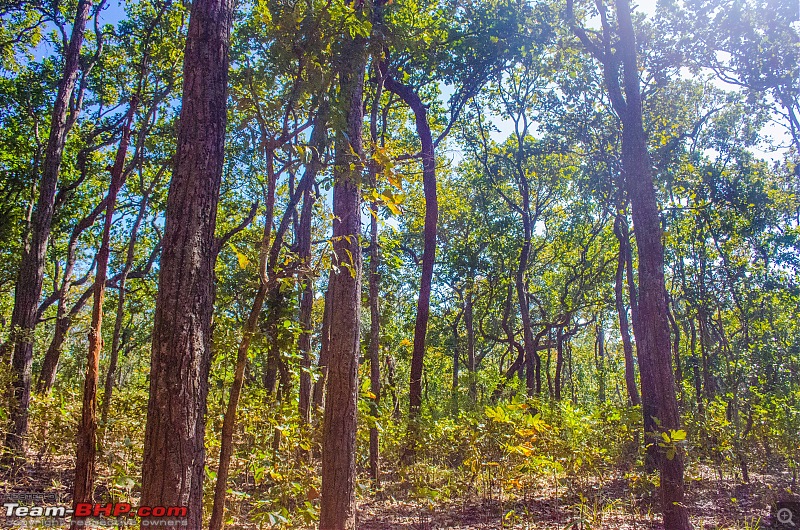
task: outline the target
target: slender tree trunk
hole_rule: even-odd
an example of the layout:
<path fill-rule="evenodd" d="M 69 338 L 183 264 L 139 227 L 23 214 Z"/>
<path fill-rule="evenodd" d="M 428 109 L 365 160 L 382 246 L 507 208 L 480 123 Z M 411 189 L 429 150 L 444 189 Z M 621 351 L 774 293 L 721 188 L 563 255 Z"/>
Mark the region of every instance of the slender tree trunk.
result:
<path fill-rule="evenodd" d="M 690 318 L 690 347 L 692 356 L 693 374 L 696 401 L 698 409 L 698 414 L 702 417 L 704 413 L 704 407 L 702 385 L 702 379 L 700 373 L 700 362 L 697 356 L 697 332 L 694 318 Z"/>
<path fill-rule="evenodd" d="M 303 190 L 303 205 L 300 220 L 298 247 L 299 256 L 309 273 L 306 278 L 303 292 L 301 296 L 299 321 L 303 331 L 298 339 L 298 347 L 302 355 L 299 394 L 299 412 L 301 421 L 307 424 L 311 422 L 313 391 L 310 371 L 311 367 L 312 334 L 313 320 L 314 283 L 310 273 L 311 267 L 311 245 L 313 210 L 317 197 L 313 190 L 313 185 L 322 166 L 321 156 L 325 149 L 328 137 L 327 132 L 329 105 L 327 101 L 323 101 L 316 115 L 310 144 L 313 150 L 311 161 L 298 188 Z"/>
<path fill-rule="evenodd" d="M 527 289 L 525 281 L 526 272 L 531 251 L 532 225 L 530 207 L 530 194 L 528 182 L 524 175 L 517 175 L 518 185 L 521 196 L 522 208 L 521 208 L 523 227 L 523 239 L 516 276 L 516 288 L 521 320 L 523 331 L 523 345 L 525 353 L 525 365 L 527 369 L 526 385 L 528 397 L 537 394 L 535 372 L 537 352 L 532 327 Z"/>
<path fill-rule="evenodd" d="M 135 96 L 130 103 L 114 165 L 112 168 L 101 245 L 98 252 L 91 325 L 89 333 L 89 346 L 83 395 L 82 414 L 78 428 L 76 466 L 73 490 L 73 503 L 91 503 L 92 499 L 95 470 L 97 418 L 96 412 L 100 354 L 103 346 L 102 332 L 103 308 L 110 250 L 110 233 L 118 192 L 124 184 L 126 174 L 124 168 L 132 121 L 138 103 Z M 78 528 L 77 520 L 73 519 L 72 525 L 73 530 Z"/>
<path fill-rule="evenodd" d="M 339 264 L 330 274 L 328 296 L 331 297 L 328 371 L 322 442 L 322 484 L 319 529 L 324 530 L 350 530 L 355 528 L 355 452 L 358 388 L 358 360 L 360 348 L 360 313 L 362 262 L 362 253 L 359 240 L 361 227 L 360 209 L 361 195 L 363 104 L 363 91 L 367 52 L 366 38 L 345 36 L 340 46 L 337 65 L 340 86 L 339 105 L 343 127 L 336 136 L 333 202 L 333 249 Z M 369 2 L 364 2 L 357 9 L 357 15 L 369 16 Z"/>
<path fill-rule="evenodd" d="M 669 293 L 665 292 L 665 297 L 667 301 L 667 314 L 670 324 L 672 332 L 672 349 L 674 368 L 674 374 L 676 385 L 676 392 L 678 393 L 680 406 L 682 407 L 684 400 L 683 384 L 682 386 L 683 376 L 682 365 L 680 355 L 680 344 L 681 336 L 680 327 L 675 318 L 672 310 L 672 306 Z"/>
<path fill-rule="evenodd" d="M 270 291 L 267 303 L 267 316 L 266 321 L 267 349 L 263 377 L 263 386 L 267 393 L 271 395 L 275 394 L 278 386 L 278 377 L 280 358 L 278 335 L 278 324 L 280 317 L 280 310 L 283 305 L 283 295 L 278 288 Z"/>
<path fill-rule="evenodd" d="M 182 106 L 179 124 L 175 169 L 168 194 L 151 357 L 150 388 L 144 450 L 141 504 L 152 506 L 188 506 L 188 527 L 198 529 L 202 527 L 202 504 L 205 463 L 204 441 L 211 340 L 211 320 L 214 302 L 215 225 L 221 178 L 223 173 L 230 29 L 232 21 L 232 2 L 228 0 L 193 0 L 184 60 Z"/>
<path fill-rule="evenodd" d="M 396 363 L 394 359 L 390 354 L 385 357 L 387 380 L 388 386 L 392 399 L 392 417 L 396 420 L 400 420 L 401 416 L 395 373 L 396 367 Z"/>
<path fill-rule="evenodd" d="M 634 331 L 640 358 L 643 393 L 643 410 L 645 418 L 658 418 L 660 422 L 659 430 L 681 429 L 671 359 L 670 340 L 664 272 L 664 259 L 661 224 L 642 117 L 642 107 L 635 39 L 629 0 L 616 0 L 616 7 L 626 103 L 622 117 L 623 121 L 622 160 L 626 184 L 631 203 L 639 258 L 639 279 L 638 322 L 634 320 Z M 684 502 L 683 454 L 680 448 L 670 459 L 662 449 L 659 455 L 662 503 L 665 528 L 671 530 L 687 530 L 691 528 Z M 646 434 L 650 442 L 657 444 L 661 434 Z"/>
<path fill-rule="evenodd" d="M 615 279 L 615 299 L 623 348 L 625 364 L 625 379 L 629 402 L 633 407 L 641 404 L 640 396 L 636 382 L 634 357 L 629 328 L 628 317 L 623 296 L 623 274 L 626 263 L 628 241 L 627 230 L 623 226 L 626 220 L 619 214 L 615 221 L 614 231 L 620 244 Z"/>
<path fill-rule="evenodd" d="M 384 87 L 398 96 L 414 111 L 417 134 L 421 143 L 421 151 L 423 170 L 423 190 L 425 201 L 425 215 L 423 233 L 424 239 L 420 288 L 418 299 L 410 373 L 409 402 L 409 413 L 412 418 L 418 417 L 422 403 L 422 382 L 427 328 L 429 317 L 432 277 L 435 259 L 438 216 L 438 202 L 436 184 L 434 145 L 427 117 L 427 110 L 415 90 L 394 80 L 391 76 L 385 76 Z"/>
<path fill-rule="evenodd" d="M 708 350 L 709 345 L 708 319 L 704 305 L 701 305 L 698 311 L 699 343 L 702 362 L 703 394 L 704 401 L 710 401 L 716 392 L 716 386 L 712 376 L 710 354 Z"/>
<path fill-rule="evenodd" d="M 39 195 L 33 215 L 29 244 L 24 248 L 18 274 L 11 324 L 11 335 L 7 348 L 13 346 L 12 369 L 12 388 L 14 401 L 10 413 L 11 428 L 6 437 L 6 446 L 19 456 L 23 456 L 25 449 L 25 440 L 28 430 L 28 413 L 31 385 L 31 369 L 33 357 L 34 330 L 37 323 L 39 301 L 42 289 L 46 254 L 55 204 L 55 198 L 64 148 L 69 127 L 68 113 L 80 66 L 80 54 L 86 24 L 92 4 L 91 0 L 79 0 L 71 35 L 65 54 L 63 74 L 59 84 L 52 115 L 50 130 L 39 188 Z"/>

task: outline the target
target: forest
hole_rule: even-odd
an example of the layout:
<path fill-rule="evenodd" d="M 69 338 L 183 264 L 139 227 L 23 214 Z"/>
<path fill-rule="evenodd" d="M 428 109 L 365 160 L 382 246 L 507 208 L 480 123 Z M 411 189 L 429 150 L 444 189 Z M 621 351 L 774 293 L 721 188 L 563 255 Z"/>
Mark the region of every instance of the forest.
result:
<path fill-rule="evenodd" d="M 800 7 L 791 0 L 446 0 L 1 0 L 0 11 L 0 487 L 3 527 L 15 528 L 364 529 L 424 529 L 695 530 L 794 528 L 800 519 Z"/>

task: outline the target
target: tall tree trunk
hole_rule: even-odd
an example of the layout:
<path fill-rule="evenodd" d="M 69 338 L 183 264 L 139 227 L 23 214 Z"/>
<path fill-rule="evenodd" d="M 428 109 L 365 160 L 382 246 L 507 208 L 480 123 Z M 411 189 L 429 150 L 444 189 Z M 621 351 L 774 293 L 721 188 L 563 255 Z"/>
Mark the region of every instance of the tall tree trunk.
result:
<path fill-rule="evenodd" d="M 384 87 L 398 96 L 414 111 L 417 134 L 421 143 L 421 153 L 423 169 L 423 190 L 425 201 L 425 213 L 423 233 L 424 242 L 423 246 L 422 267 L 414 333 L 414 339 L 410 371 L 409 404 L 410 418 L 418 418 L 422 403 L 422 382 L 427 328 L 429 317 L 432 277 L 435 259 L 438 216 L 438 202 L 436 184 L 434 145 L 427 117 L 427 110 L 414 89 L 394 80 L 391 76 L 385 76 Z"/>
<path fill-rule="evenodd" d="M 643 410 L 645 418 L 659 418 L 658 430 L 681 429 L 671 359 L 670 334 L 667 310 L 661 224 L 643 122 L 635 37 L 628 0 L 616 0 L 616 6 L 626 102 L 621 117 L 623 122 L 622 160 L 627 190 L 630 198 L 639 258 L 639 279 L 638 322 L 634 320 L 634 332 L 640 359 L 643 393 Z M 672 530 L 688 530 L 691 526 L 684 503 L 683 454 L 679 449 L 670 459 L 662 449 L 658 457 L 660 470 L 662 503 L 665 528 Z M 649 441 L 657 448 L 659 433 L 647 434 Z"/>
<path fill-rule="evenodd" d="M 614 287 L 616 308 L 619 320 L 619 325 L 623 348 L 625 364 L 625 379 L 629 402 L 634 406 L 640 405 L 641 401 L 635 377 L 635 366 L 627 313 L 623 296 L 623 274 L 626 264 L 629 247 L 627 232 L 627 225 L 621 214 L 615 219 L 614 232 L 619 242 L 619 250 Z"/>
<path fill-rule="evenodd" d="M 6 437 L 6 446 L 19 456 L 25 451 L 25 439 L 28 429 L 28 413 L 31 385 L 31 369 L 33 357 L 34 330 L 38 319 L 38 307 L 42 289 L 46 254 L 54 210 L 56 192 L 64 148 L 69 127 L 68 118 L 69 107 L 78 75 L 81 48 L 86 24 L 92 4 L 91 0 L 79 0 L 71 35 L 65 54 L 64 68 L 55 100 L 36 207 L 33 213 L 29 245 L 24 248 L 17 278 L 14 305 L 11 322 L 11 336 L 8 347 L 13 346 L 12 369 L 12 388 L 14 401 L 10 413 L 11 428 Z"/>
<path fill-rule="evenodd" d="M 141 504 L 152 506 L 188 506 L 188 527 L 198 529 L 202 527 L 202 504 L 205 457 L 204 439 L 211 343 L 211 320 L 214 302 L 215 224 L 221 177 L 223 172 L 230 29 L 232 21 L 232 2 L 228 0 L 195 0 L 192 4 L 184 61 L 182 106 L 179 124 L 175 168 L 168 196 L 151 357 L 150 388 L 144 450 Z"/>
<path fill-rule="evenodd" d="M 360 211 L 361 195 L 363 104 L 363 91 L 367 52 L 366 38 L 345 36 L 340 46 L 337 65 L 340 88 L 338 110 L 342 118 L 342 127 L 336 136 L 333 202 L 333 250 L 339 265 L 330 274 L 328 294 L 331 298 L 328 370 L 322 441 L 322 485 L 319 529 L 324 530 L 349 530 L 355 528 L 355 452 L 358 388 L 358 360 L 360 348 L 360 313 L 362 262 L 362 253 L 359 240 L 361 225 Z M 369 2 L 359 3 L 356 16 L 369 16 Z"/>
<path fill-rule="evenodd" d="M 103 344 L 102 333 L 103 307 L 110 250 L 110 233 L 118 192 L 124 184 L 126 175 L 124 168 L 132 121 L 138 102 L 135 95 L 130 104 L 114 165 L 111 171 L 111 178 L 106 205 L 106 211 L 101 243 L 97 258 L 97 269 L 94 287 L 94 295 L 91 324 L 89 334 L 89 348 L 87 358 L 87 366 L 84 385 L 81 421 L 78 427 L 76 465 L 73 493 L 73 504 L 92 502 L 92 498 L 95 470 L 97 420 L 96 408 L 97 403 L 96 399 L 99 375 L 99 359 Z M 78 528 L 78 521 L 73 518 L 71 526 L 73 530 Z"/>

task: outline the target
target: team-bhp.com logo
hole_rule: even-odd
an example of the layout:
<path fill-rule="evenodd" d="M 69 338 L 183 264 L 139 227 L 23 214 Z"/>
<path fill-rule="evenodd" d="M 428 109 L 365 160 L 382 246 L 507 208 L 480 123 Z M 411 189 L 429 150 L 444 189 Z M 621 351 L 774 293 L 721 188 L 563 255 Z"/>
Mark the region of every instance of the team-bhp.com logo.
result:
<path fill-rule="evenodd" d="M 62 505 L 41 506 L 35 503 L 44 499 L 26 499 L 6 500 L 3 504 L 6 522 L 17 522 L 24 526 L 33 519 L 37 519 L 37 526 L 54 527 L 63 527 L 65 517 L 71 517 L 77 526 L 96 527 L 117 526 L 131 524 L 138 524 L 142 526 L 165 527 L 187 527 L 187 507 L 183 506 L 133 506 L 129 503 L 78 503 L 73 508 Z"/>

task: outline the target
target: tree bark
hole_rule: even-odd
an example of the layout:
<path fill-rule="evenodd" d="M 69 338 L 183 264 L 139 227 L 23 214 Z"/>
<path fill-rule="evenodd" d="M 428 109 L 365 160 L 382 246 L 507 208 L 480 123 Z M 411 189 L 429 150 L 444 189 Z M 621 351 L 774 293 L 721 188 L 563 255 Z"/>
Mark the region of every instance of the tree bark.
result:
<path fill-rule="evenodd" d="M 459 324 L 464 311 L 460 311 L 451 325 L 453 343 L 452 364 L 451 397 L 451 408 L 453 416 L 457 415 L 458 409 L 458 400 L 460 361 L 460 349 Z"/>
<path fill-rule="evenodd" d="M 606 402 L 606 391 L 605 368 L 605 335 L 602 323 L 601 323 L 596 326 L 597 332 L 597 336 L 596 340 L 597 346 L 597 365 L 599 389 L 599 400 L 602 404 Z"/>
<path fill-rule="evenodd" d="M 28 430 L 28 413 L 30 398 L 34 332 L 38 317 L 38 306 L 42 288 L 46 254 L 54 210 L 56 191 L 67 133 L 71 124 L 68 120 L 68 113 L 80 66 L 80 54 L 86 24 L 92 4 L 91 0 L 79 0 L 70 40 L 65 51 L 65 62 L 54 105 L 36 207 L 33 213 L 29 244 L 24 248 L 17 279 L 14 305 L 11 322 L 11 335 L 8 346 L 13 346 L 12 369 L 12 390 L 14 399 L 10 413 L 11 428 L 6 437 L 6 445 L 15 454 L 21 456 L 25 450 L 25 440 Z"/>
<path fill-rule="evenodd" d="M 118 192 L 124 184 L 126 175 L 124 167 L 132 122 L 138 101 L 135 96 L 132 100 L 124 123 L 122 136 L 111 173 L 101 245 L 98 253 L 91 324 L 89 334 L 89 346 L 83 396 L 81 421 L 78 427 L 76 465 L 73 493 L 73 503 L 91 503 L 92 498 L 95 470 L 97 419 L 97 391 L 99 375 L 99 359 L 103 344 L 102 333 L 103 307 L 110 251 L 110 233 Z M 73 530 L 78 528 L 78 521 L 73 518 L 71 525 Z"/>
<path fill-rule="evenodd" d="M 328 294 L 331 298 L 326 398 L 323 421 L 322 452 L 322 484 L 319 529 L 324 530 L 349 530 L 355 528 L 355 452 L 358 388 L 358 360 L 360 348 L 360 316 L 362 252 L 359 240 L 361 225 L 360 211 L 361 195 L 363 104 L 363 91 L 367 52 L 366 38 L 344 36 L 337 59 L 337 67 L 340 87 L 339 96 L 339 111 L 342 117 L 342 126 L 336 137 L 333 200 L 333 249 L 337 262 L 336 267 L 330 273 Z M 368 16 L 369 2 L 363 2 L 357 8 L 357 13 Z"/>
<path fill-rule="evenodd" d="M 525 281 L 526 272 L 531 251 L 532 225 L 530 206 L 530 192 L 527 179 L 524 174 L 519 174 L 517 178 L 521 199 L 521 213 L 523 225 L 523 239 L 516 276 L 516 288 L 518 301 L 520 308 L 520 317 L 523 329 L 523 345 L 525 352 L 525 364 L 527 371 L 526 384 L 528 397 L 538 394 L 537 388 L 539 385 L 535 376 L 538 355 L 532 328 L 529 305 L 528 294 Z M 520 144 L 517 156 L 521 156 L 523 146 Z"/>
<path fill-rule="evenodd" d="M 192 3 L 183 72 L 183 93 L 174 172 L 168 195 L 151 357 L 150 388 L 144 450 L 141 504 L 152 506 L 188 506 L 188 527 L 197 529 L 202 527 L 202 504 L 205 457 L 204 439 L 211 340 L 211 322 L 214 300 L 215 225 L 221 179 L 223 171 L 230 31 L 232 20 L 232 2 L 228 0 L 196 0 Z"/>

